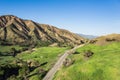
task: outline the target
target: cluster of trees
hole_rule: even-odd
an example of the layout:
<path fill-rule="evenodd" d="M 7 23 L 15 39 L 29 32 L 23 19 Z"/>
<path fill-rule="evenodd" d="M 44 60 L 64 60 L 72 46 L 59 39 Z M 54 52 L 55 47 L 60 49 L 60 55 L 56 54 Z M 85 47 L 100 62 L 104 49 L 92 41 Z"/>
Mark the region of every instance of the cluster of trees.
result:
<path fill-rule="evenodd" d="M 110 42 L 111 41 L 116 41 L 116 39 L 112 38 L 106 38 L 106 41 Z"/>
<path fill-rule="evenodd" d="M 24 61 L 20 59 L 17 59 L 16 65 L 15 63 L 13 64 L 8 64 L 10 63 L 3 65 L 5 66 L 0 66 L 0 80 L 29 80 L 30 77 L 35 75 L 39 75 L 39 78 L 42 78 L 46 73 L 46 71 L 45 70 L 41 68 L 40 64 L 37 62 L 36 61 L 34 62 L 38 64 L 37 65 L 29 66 L 30 65 L 26 62 L 28 61 Z M 37 71 L 32 74 L 29 74 L 36 69 L 37 67 Z M 18 63 L 20 64 L 22 65 L 18 65 Z M 38 65 L 39 64 L 39 67 Z"/>
<path fill-rule="evenodd" d="M 15 48 L 11 48 L 10 51 L 4 52 L 0 52 L 0 55 L 3 56 L 11 56 L 15 57 L 17 54 L 27 50 L 29 50 L 29 48 L 27 47 L 23 47 L 22 49 L 18 49 L 18 50 Z"/>
<path fill-rule="evenodd" d="M 1 40 L 0 38 L 0 45 L 11 46 L 13 44 L 5 40 Z"/>

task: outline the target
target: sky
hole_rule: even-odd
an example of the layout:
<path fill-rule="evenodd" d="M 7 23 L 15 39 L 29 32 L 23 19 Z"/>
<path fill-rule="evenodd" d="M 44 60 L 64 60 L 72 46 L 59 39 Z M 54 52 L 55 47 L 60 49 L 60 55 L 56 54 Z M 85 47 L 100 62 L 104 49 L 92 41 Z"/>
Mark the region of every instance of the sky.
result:
<path fill-rule="evenodd" d="M 90 35 L 99 35 L 97 36 L 104 35 L 114 33 L 120 33 L 120 0 L 0 0 L 0 16 L 5 15 L 14 15 L 24 19 L 29 19 L 39 23 L 47 24 L 55 26 L 59 28 L 66 29 L 72 32 L 76 33 L 80 33 Z"/>

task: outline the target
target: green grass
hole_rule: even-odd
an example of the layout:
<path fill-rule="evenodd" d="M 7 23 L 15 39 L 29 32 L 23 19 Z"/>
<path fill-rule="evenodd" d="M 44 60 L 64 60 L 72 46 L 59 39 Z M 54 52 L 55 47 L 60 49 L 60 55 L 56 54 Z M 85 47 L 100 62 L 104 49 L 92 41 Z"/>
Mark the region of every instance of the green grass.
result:
<path fill-rule="evenodd" d="M 44 67 L 44 68 L 49 69 L 58 57 L 59 55 L 65 53 L 63 52 L 69 48 L 61 47 L 42 47 L 40 48 L 36 48 L 34 52 L 25 52 L 21 54 L 17 55 L 17 57 L 22 59 L 25 60 L 33 60 L 37 61 L 41 64 L 45 62 L 47 62 L 47 63 Z"/>
<path fill-rule="evenodd" d="M 63 67 L 59 70 L 60 71 L 56 73 L 54 80 L 120 80 L 120 75 L 119 77 L 120 73 L 120 43 L 114 43 L 107 45 L 103 46 L 99 46 L 93 45 L 90 44 L 78 49 L 77 50 L 78 53 L 81 53 L 79 54 L 70 55 L 69 57 L 70 57 L 75 60 L 75 63 L 72 65 L 68 67 Z M 84 55 L 84 51 L 87 51 L 85 50 L 90 50 L 94 52 L 94 55 L 89 58 L 86 58 L 82 55 Z"/>
<path fill-rule="evenodd" d="M 0 67 L 4 65 L 6 65 L 10 63 L 14 60 L 16 59 L 11 56 L 0 56 Z"/>
<path fill-rule="evenodd" d="M 23 48 L 17 45 L 13 46 L 4 46 L 0 45 L 0 52 L 2 53 L 6 52 L 10 52 L 11 48 L 16 48 L 14 49 L 18 50 Z"/>
<path fill-rule="evenodd" d="M 0 56 L 0 66 L 5 65 L 12 62 L 12 61 L 16 59 L 11 56 L 1 56 L 4 55 L 8 55 L 8 53 L 10 53 L 12 48 L 16 48 L 14 49 L 19 50 L 23 48 L 24 47 L 21 47 L 17 45 L 8 46 L 4 46 L 0 45 L 0 54 L 3 54 L 1 55 Z"/>
<path fill-rule="evenodd" d="M 35 69 L 35 70 L 30 73 L 30 75 L 35 73 L 39 71 L 40 68 L 42 68 L 47 71 L 50 69 L 60 56 L 61 55 L 65 52 L 63 51 L 65 51 L 70 48 L 65 47 L 67 48 L 63 47 L 42 47 L 40 48 L 35 48 L 35 51 L 31 52 L 25 52 L 16 56 L 17 58 L 21 58 L 22 60 L 26 61 L 30 60 L 39 62 L 39 64 L 41 64 L 46 62 L 48 63 L 44 65 Z M 28 79 L 32 80 L 34 79 L 35 80 L 41 80 L 41 76 L 39 75 L 34 75 Z"/>
<path fill-rule="evenodd" d="M 25 51 L 21 53 L 19 53 L 16 57 L 10 56 L 0 56 L 0 67 L 3 67 L 8 65 L 12 65 L 16 59 L 17 61 L 18 59 L 18 58 L 23 60 L 24 61 L 29 61 L 29 60 L 38 62 L 38 64 L 41 64 L 47 62 L 46 64 L 36 68 L 28 74 L 31 75 L 33 76 L 31 76 L 28 78 L 31 80 L 40 80 L 42 79 L 41 75 L 43 74 L 37 74 L 34 73 L 38 73 L 37 72 L 41 70 L 39 69 L 45 69 L 43 70 L 48 71 L 53 65 L 57 60 L 65 51 L 69 49 L 68 47 L 41 47 L 39 48 L 33 48 L 35 49 L 34 51 L 28 50 L 30 51 Z M 18 50 L 22 49 L 22 47 L 16 46 L 0 46 L 0 52 L 4 53 L 5 52 L 10 52 L 11 48 L 16 48 L 14 49 Z M 3 72 L 1 68 L 0 70 L 0 75 L 2 75 L 4 71 Z M 35 74 L 34 76 L 31 74 Z M 19 78 L 19 75 L 18 76 Z"/>

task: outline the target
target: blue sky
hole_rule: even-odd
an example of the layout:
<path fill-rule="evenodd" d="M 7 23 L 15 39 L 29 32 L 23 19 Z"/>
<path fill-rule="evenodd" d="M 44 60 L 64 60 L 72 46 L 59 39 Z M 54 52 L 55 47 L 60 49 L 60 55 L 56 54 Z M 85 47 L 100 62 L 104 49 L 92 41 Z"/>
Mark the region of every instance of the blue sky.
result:
<path fill-rule="evenodd" d="M 120 0 L 0 0 L 0 15 L 6 15 L 10 14 L 15 15 L 21 18 L 28 19 L 41 23 L 53 25 L 60 28 L 66 29 L 72 32 L 77 33 L 81 33 L 91 35 L 103 35 L 113 33 L 120 33 Z"/>

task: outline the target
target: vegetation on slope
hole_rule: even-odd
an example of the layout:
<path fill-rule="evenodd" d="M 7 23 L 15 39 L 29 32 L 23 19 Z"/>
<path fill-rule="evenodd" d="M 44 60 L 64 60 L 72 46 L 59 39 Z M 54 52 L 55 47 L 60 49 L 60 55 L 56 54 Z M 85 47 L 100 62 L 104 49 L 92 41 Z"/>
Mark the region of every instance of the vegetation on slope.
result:
<path fill-rule="evenodd" d="M 0 56 L 0 80 L 17 80 L 15 79 L 20 80 L 27 80 L 27 79 L 31 80 L 35 79 L 33 80 L 41 80 L 42 78 L 46 73 L 52 66 L 55 62 L 58 57 L 63 53 L 65 53 L 63 52 L 69 48 L 63 47 L 41 47 L 39 48 L 35 48 L 31 50 L 29 50 L 17 55 L 14 57 L 9 55 L 7 56 Z M 5 46 L 1 48 L 4 50 L 0 50 L 6 52 L 8 51 L 8 53 L 10 49 L 8 50 L 7 51 L 8 47 L 6 45 L 6 49 Z M 14 48 L 13 47 L 17 49 L 19 49 L 19 47 L 18 46 L 14 47 L 16 46 L 12 46 L 8 48 Z"/>
<path fill-rule="evenodd" d="M 0 16 L 0 41 L 7 41 L 7 43 L 12 44 L 24 44 L 24 43 L 28 45 L 31 45 L 32 43 L 37 44 L 36 42 L 46 42 L 50 44 L 56 43 L 60 44 L 58 43 L 65 43 L 67 45 L 78 45 L 82 43 L 85 39 L 82 37 L 66 30 L 62 29 L 60 29 L 56 27 L 50 25 L 44 24 L 40 24 L 35 22 L 31 20 L 25 20 L 12 15 L 3 15 L 5 16 Z"/>
<path fill-rule="evenodd" d="M 1 45 L 0 46 L 0 56 L 14 56 L 18 54 L 19 53 L 20 53 L 29 49 L 28 47 L 22 47 L 18 45 L 5 46 Z"/>
<path fill-rule="evenodd" d="M 73 54 L 69 56 L 71 58 L 75 60 L 74 64 L 68 67 L 63 67 L 59 70 L 55 76 L 54 80 L 120 80 L 120 63 L 119 65 L 120 61 L 120 43 L 114 43 L 106 45 L 102 46 L 99 46 L 91 44 L 90 44 L 78 49 L 76 53 L 78 54 Z M 93 55 L 89 57 L 84 57 L 85 53 L 88 49 L 89 50 L 93 52 L 94 53 Z"/>
<path fill-rule="evenodd" d="M 39 48 L 35 48 L 35 51 L 31 53 L 32 52 L 25 52 L 21 54 L 19 54 L 15 57 L 20 58 L 24 60 L 31 60 L 31 59 L 35 61 L 37 61 L 41 64 L 44 63 L 48 63 L 43 67 L 46 69 L 48 69 L 52 66 L 51 63 L 54 63 L 57 58 L 64 53 L 64 51 L 68 49 L 69 48 L 61 47 L 43 47 Z"/>

